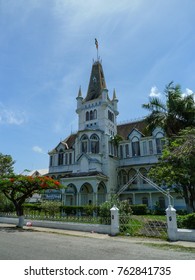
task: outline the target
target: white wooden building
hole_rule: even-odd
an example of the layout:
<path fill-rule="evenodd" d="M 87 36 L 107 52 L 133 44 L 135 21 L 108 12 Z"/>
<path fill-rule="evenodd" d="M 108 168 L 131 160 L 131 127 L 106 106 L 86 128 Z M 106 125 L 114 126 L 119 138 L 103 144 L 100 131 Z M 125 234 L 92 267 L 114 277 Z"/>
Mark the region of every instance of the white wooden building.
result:
<path fill-rule="evenodd" d="M 49 171 L 48 175 L 61 181 L 67 187 L 63 193 L 63 200 L 65 205 L 74 205 L 99 204 L 109 199 L 110 195 L 118 192 L 138 171 L 146 177 L 149 170 L 158 160 L 159 155 L 161 155 L 165 135 L 161 128 L 156 128 L 150 136 L 146 132 L 146 124 L 144 119 L 123 124 L 117 125 L 118 107 L 118 99 L 115 90 L 110 94 L 107 89 L 106 82 L 101 62 L 98 60 L 93 63 L 87 92 L 84 97 L 80 87 L 76 100 L 77 104 L 76 111 L 78 118 L 78 129 L 77 133 L 71 134 L 55 146 L 49 153 Z M 126 187 L 120 195 L 120 199 L 128 199 L 130 204 L 147 204 L 149 208 L 153 208 L 157 201 L 162 207 L 166 207 L 168 203 L 167 198 L 160 192 L 140 177 L 138 177 Z M 181 209 L 185 207 L 183 199 L 177 195 L 174 195 L 174 204 L 175 208 Z M 115 141 L 116 135 L 120 135 L 124 139 L 119 142 Z"/>

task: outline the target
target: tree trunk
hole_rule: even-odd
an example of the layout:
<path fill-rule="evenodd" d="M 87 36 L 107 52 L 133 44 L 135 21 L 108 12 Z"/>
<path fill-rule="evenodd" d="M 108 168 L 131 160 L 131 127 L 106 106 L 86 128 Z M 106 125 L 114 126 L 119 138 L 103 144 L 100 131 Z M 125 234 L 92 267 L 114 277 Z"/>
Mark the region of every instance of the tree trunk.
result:
<path fill-rule="evenodd" d="M 19 228 L 23 228 L 24 224 L 24 214 L 23 216 L 19 216 L 19 218 L 17 226 Z"/>
<path fill-rule="evenodd" d="M 190 195 L 188 187 L 184 186 L 186 187 L 183 187 L 183 194 L 186 205 L 186 209 L 188 213 L 193 213 L 193 206 L 190 199 Z"/>
<path fill-rule="evenodd" d="M 23 228 L 24 224 L 24 214 L 23 207 L 20 205 L 16 205 L 15 204 L 16 208 L 17 215 L 19 219 L 17 226 L 17 227 L 22 228 Z"/>

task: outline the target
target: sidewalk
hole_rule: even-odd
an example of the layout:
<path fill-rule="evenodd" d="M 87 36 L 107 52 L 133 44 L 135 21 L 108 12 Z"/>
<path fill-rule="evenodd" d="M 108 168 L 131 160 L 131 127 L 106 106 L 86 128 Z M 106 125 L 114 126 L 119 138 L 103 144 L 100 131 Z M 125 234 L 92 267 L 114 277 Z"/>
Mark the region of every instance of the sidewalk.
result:
<path fill-rule="evenodd" d="M 42 232 L 51 233 L 74 236 L 75 237 L 77 236 L 87 238 L 106 239 L 110 240 L 111 239 L 119 240 L 123 242 L 125 242 L 141 244 L 141 243 L 165 245 L 176 246 L 180 246 L 188 248 L 194 248 L 195 250 L 195 242 L 181 241 L 170 242 L 165 240 L 154 238 L 140 237 L 120 236 L 114 236 L 114 237 L 107 234 L 103 234 L 92 232 L 79 231 L 75 231 L 60 229 L 38 227 L 30 226 L 31 227 L 24 226 L 24 228 L 22 229 L 18 229 L 16 230 L 21 230 Z M 15 230 L 16 226 L 12 224 L 10 224 L 0 223 L 0 230 L 5 229 L 11 229 Z"/>

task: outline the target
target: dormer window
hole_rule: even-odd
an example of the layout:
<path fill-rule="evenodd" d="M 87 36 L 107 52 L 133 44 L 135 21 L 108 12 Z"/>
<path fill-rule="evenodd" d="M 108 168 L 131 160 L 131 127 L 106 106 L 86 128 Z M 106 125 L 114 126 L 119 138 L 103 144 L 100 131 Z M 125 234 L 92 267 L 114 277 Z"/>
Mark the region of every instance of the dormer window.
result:
<path fill-rule="evenodd" d="M 158 133 L 156 136 L 156 148 L 157 154 L 161 154 L 163 149 L 163 147 L 165 143 L 164 137 L 162 133 Z"/>
<path fill-rule="evenodd" d="M 140 156 L 140 143 L 138 138 L 136 137 L 135 136 L 132 140 L 132 156 Z"/>
<path fill-rule="evenodd" d="M 59 154 L 58 155 L 58 165 L 63 165 L 63 159 L 64 155 L 63 150 L 60 150 Z"/>

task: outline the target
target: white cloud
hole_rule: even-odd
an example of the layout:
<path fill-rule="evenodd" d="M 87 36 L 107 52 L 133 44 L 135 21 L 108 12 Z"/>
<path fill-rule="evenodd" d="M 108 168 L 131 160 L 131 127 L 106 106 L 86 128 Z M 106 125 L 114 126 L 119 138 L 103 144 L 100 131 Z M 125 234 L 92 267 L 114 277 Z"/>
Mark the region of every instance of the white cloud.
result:
<path fill-rule="evenodd" d="M 24 112 L 16 111 L 14 111 L 5 107 L 1 102 L 0 105 L 0 124 L 18 125 L 21 125 L 26 122 L 26 116 Z"/>
<path fill-rule="evenodd" d="M 153 86 L 150 91 L 150 92 L 149 96 L 152 97 L 160 97 L 161 94 L 156 86 Z"/>
<path fill-rule="evenodd" d="M 45 154 L 45 153 L 41 147 L 37 146 L 33 146 L 32 150 L 37 153 Z"/>
<path fill-rule="evenodd" d="M 185 93 L 184 91 L 183 96 L 185 96 L 193 94 L 193 91 L 191 89 L 187 88 L 186 87 Z"/>
<path fill-rule="evenodd" d="M 193 95 L 194 103 L 195 101 L 195 93 L 192 93 L 194 92 L 190 89 L 188 88 L 187 87 L 185 91 L 182 95 L 182 97 L 186 97 L 186 96 L 194 94 Z"/>

